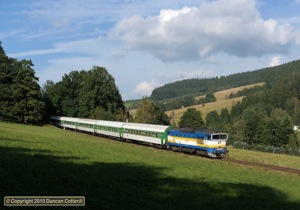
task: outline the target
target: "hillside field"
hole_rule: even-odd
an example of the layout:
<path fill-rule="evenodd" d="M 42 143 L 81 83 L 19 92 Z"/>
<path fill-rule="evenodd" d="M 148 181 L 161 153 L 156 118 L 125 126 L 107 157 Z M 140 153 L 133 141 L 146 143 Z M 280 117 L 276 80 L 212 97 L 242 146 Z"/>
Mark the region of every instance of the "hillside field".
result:
<path fill-rule="evenodd" d="M 230 111 L 235 104 L 243 100 L 243 96 L 230 99 L 228 98 L 231 93 L 235 94 L 239 91 L 246 89 L 252 88 L 256 86 L 262 86 L 266 83 L 261 82 L 263 83 L 258 83 L 250 85 L 243 86 L 226 90 L 221 91 L 214 93 L 215 98 L 216 96 L 216 102 L 206 103 L 202 105 L 197 105 L 183 108 L 174 110 L 167 111 L 166 113 L 171 119 L 171 121 L 175 122 L 177 125 L 180 119 L 180 118 L 183 114 L 188 108 L 195 108 L 200 111 L 201 111 L 202 115 L 202 117 L 205 121 L 206 115 L 210 112 L 216 110 L 219 114 L 223 108 L 227 108 Z M 199 101 L 199 98 L 202 98 L 206 96 L 199 96 L 194 98 Z"/>
<path fill-rule="evenodd" d="M 299 209 L 300 203 L 300 177 L 296 175 L 259 168 L 232 164 L 224 161 L 216 160 L 148 147 L 61 129 L 50 126 L 39 127 L 0 122 L 0 192 L 2 196 L 48 196 L 85 196 L 87 209 L 241 209 L 294 209 Z M 287 165 L 295 168 L 299 168 L 300 157 L 294 157 L 231 149 L 229 157 L 238 159 L 243 154 L 242 159 L 252 159 L 258 161 L 271 161 L 275 165 Z"/>

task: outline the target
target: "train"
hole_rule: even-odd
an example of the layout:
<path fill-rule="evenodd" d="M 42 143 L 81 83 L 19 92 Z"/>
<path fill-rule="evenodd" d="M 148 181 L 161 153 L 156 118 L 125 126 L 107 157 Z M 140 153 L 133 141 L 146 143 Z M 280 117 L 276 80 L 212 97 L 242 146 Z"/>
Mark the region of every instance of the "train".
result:
<path fill-rule="evenodd" d="M 203 128 L 173 128 L 172 126 L 123 122 L 89 119 L 67 117 L 61 116 L 52 116 L 51 120 L 55 125 L 65 129 L 69 129 L 77 131 L 84 132 L 96 135 L 108 137 L 114 139 L 144 144 L 159 148 L 172 150 L 182 152 L 215 158 L 224 158 L 228 152 L 226 145 L 226 141 L 228 140 L 228 134 L 220 132 L 216 130 Z"/>

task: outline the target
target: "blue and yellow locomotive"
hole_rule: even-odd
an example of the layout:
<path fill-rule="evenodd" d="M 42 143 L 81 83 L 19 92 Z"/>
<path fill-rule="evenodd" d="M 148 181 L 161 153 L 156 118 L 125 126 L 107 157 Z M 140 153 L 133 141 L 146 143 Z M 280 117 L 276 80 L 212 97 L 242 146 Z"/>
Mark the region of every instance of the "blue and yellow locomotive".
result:
<path fill-rule="evenodd" d="M 226 142 L 229 136 L 225 133 L 221 133 L 215 130 L 206 129 L 200 128 L 179 128 L 177 129 L 170 129 L 168 132 L 168 137 L 166 147 L 171 149 L 189 152 L 207 156 L 212 157 L 224 157 L 228 152 L 226 146 Z"/>

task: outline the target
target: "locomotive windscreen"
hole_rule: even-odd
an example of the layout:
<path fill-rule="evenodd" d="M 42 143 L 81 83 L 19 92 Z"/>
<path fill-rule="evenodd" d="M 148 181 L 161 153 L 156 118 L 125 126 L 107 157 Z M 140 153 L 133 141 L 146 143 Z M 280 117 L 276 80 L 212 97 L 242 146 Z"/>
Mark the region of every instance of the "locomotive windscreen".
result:
<path fill-rule="evenodd" d="M 212 139 L 219 139 L 226 140 L 227 138 L 227 134 L 213 134 L 212 137 Z"/>

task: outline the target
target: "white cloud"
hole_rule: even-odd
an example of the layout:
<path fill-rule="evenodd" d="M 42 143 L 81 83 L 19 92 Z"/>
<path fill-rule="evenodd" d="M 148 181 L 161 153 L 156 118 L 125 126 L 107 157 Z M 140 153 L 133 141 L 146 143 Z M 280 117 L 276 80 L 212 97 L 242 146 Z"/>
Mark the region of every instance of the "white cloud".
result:
<path fill-rule="evenodd" d="M 182 60 L 189 61 L 202 59 L 221 52 L 241 57 L 254 56 L 261 56 L 265 54 L 278 53 L 282 53 L 287 51 L 291 42 L 293 41 L 293 30 L 291 26 L 287 24 L 279 24 L 275 19 L 263 19 L 256 7 L 256 2 L 253 0 L 219 0 L 201 4 L 199 7 L 184 7 L 179 10 L 161 10 L 159 15 L 145 18 L 138 16 L 133 16 L 122 20 L 118 22 L 110 34 L 110 37 L 123 41 L 128 48 L 134 50 L 139 50 L 148 52 L 163 61 L 169 61 Z"/>
<path fill-rule="evenodd" d="M 4 33 L 5 32 L 0 33 L 0 40 L 3 41 L 4 39 L 14 37 L 24 33 L 26 31 L 23 29 L 16 29 L 18 30 L 14 30 Z"/>
<path fill-rule="evenodd" d="M 41 55 L 50 54 L 57 53 L 61 52 L 60 49 L 59 49 L 53 48 L 55 49 L 50 49 L 38 50 L 34 50 L 23 52 L 9 54 L 10 57 L 16 57 L 16 58 L 20 57 L 24 57 L 36 55 Z"/>
<path fill-rule="evenodd" d="M 145 81 L 138 84 L 137 85 L 131 92 L 131 95 L 136 98 L 138 98 L 146 96 L 150 96 L 153 90 L 158 86 L 156 82 L 153 80 L 154 81 L 150 82 Z"/>
<path fill-rule="evenodd" d="M 103 40 L 100 38 L 95 37 L 97 38 L 86 39 L 82 40 L 70 41 L 54 43 L 54 44 L 53 48 L 48 49 L 34 50 L 29 51 L 10 54 L 9 56 L 14 57 L 25 57 L 29 56 L 42 55 L 58 53 L 73 53 L 91 55 L 95 55 L 99 54 L 99 52 L 104 44 Z"/>
<path fill-rule="evenodd" d="M 61 0 L 57 1 L 37 0 L 31 6 L 30 10 L 26 11 L 25 13 L 30 16 L 32 20 L 37 22 L 46 20 L 51 27 L 60 28 L 67 26 L 77 25 L 96 24 L 102 23 L 108 21 L 115 22 L 124 17 L 134 14 L 138 14 L 142 16 L 156 13 L 161 8 L 172 8 L 184 5 L 185 4 L 198 4 L 200 0 L 189 0 L 189 2 L 184 2 L 180 0 L 146 0 L 148 1 L 140 0 L 129 1 L 127 0 L 88 0 L 83 1 L 81 0 Z"/>
<path fill-rule="evenodd" d="M 274 56 L 271 60 L 269 65 L 270 67 L 277 66 L 281 64 L 281 57 L 279 56 Z"/>
<path fill-rule="evenodd" d="M 300 0 L 294 0 L 295 5 L 296 4 L 300 4 Z"/>

